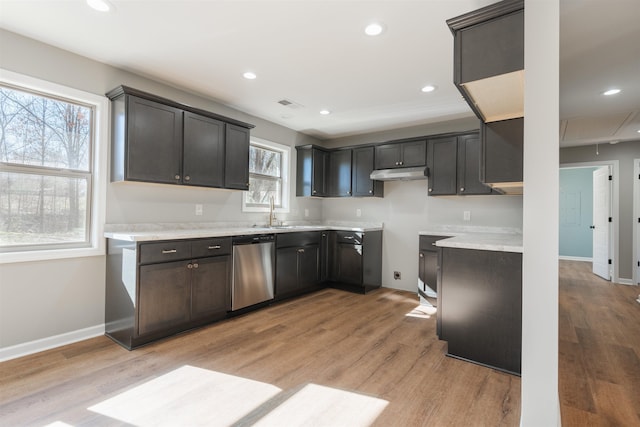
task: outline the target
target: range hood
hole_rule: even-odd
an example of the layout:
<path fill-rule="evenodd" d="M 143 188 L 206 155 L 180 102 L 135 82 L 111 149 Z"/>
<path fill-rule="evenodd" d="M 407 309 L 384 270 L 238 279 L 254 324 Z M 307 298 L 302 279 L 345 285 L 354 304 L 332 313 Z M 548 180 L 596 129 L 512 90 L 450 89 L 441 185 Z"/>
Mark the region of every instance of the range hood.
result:
<path fill-rule="evenodd" d="M 403 168 L 386 169 L 374 170 L 370 175 L 370 179 L 381 181 L 404 180 L 412 180 L 427 179 L 426 172 L 426 167 L 422 166 L 423 167 Z"/>

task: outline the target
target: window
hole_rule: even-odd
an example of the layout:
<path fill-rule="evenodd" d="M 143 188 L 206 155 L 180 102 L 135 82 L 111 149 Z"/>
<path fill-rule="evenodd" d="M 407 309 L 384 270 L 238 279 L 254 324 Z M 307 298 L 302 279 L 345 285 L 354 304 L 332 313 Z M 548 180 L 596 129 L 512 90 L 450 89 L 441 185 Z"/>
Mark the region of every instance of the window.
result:
<path fill-rule="evenodd" d="M 290 147 L 263 140 L 252 138 L 250 149 L 249 172 L 249 190 L 243 193 L 243 212 L 268 212 L 271 198 L 273 198 L 274 205 L 276 212 L 289 212 L 289 182 L 288 175 L 289 167 Z"/>
<path fill-rule="evenodd" d="M 0 251 L 3 262 L 82 255 L 77 250 L 103 250 L 103 239 L 101 235 L 103 216 L 97 196 L 104 200 L 104 179 L 98 179 L 97 170 L 104 171 L 97 159 L 103 160 L 104 154 L 98 151 L 98 140 L 105 138 L 98 130 L 100 124 L 104 123 L 107 106 L 105 98 L 0 70 Z"/>

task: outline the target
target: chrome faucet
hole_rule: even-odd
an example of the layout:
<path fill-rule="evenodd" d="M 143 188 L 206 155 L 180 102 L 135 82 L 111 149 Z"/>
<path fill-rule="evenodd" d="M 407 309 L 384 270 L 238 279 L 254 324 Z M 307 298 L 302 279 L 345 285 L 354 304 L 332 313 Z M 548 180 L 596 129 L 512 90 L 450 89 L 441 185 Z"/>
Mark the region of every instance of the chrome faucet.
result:
<path fill-rule="evenodd" d="M 274 209 L 274 197 L 270 195 L 270 200 L 269 207 L 270 211 L 269 212 L 269 227 L 273 227 L 275 224 L 277 220 L 275 216 Z"/>

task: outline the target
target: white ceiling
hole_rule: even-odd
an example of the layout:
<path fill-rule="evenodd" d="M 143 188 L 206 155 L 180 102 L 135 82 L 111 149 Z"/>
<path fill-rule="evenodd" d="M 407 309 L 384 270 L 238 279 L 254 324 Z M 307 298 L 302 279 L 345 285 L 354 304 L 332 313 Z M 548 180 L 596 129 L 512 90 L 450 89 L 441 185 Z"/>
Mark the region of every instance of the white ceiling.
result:
<path fill-rule="evenodd" d="M 332 138 L 473 116 L 452 82 L 452 36 L 444 21 L 451 18 L 494 2 L 494 0 L 424 0 L 420 1 L 312 0 L 199 1 L 181 0 L 110 0 L 114 10 L 104 15 L 88 8 L 83 0 L 0 0 L 0 27 L 65 49 L 214 99 L 245 112 L 322 139 Z M 640 139 L 640 84 L 640 0 L 561 0 L 561 71 L 560 80 L 561 144 L 566 146 L 618 140 Z M 387 29 L 378 37 L 367 37 L 362 30 L 371 21 L 382 21 Z M 606 98 L 599 94 L 613 85 L 622 89 L 621 94 Z M 420 90 L 426 83 L 438 86 L 435 92 L 423 94 Z M 258 77 L 254 81 L 242 78 L 244 71 L 254 71 Z M 281 99 L 292 101 L 296 108 L 279 105 Z M 330 116 L 319 115 L 321 109 L 331 110 Z"/>

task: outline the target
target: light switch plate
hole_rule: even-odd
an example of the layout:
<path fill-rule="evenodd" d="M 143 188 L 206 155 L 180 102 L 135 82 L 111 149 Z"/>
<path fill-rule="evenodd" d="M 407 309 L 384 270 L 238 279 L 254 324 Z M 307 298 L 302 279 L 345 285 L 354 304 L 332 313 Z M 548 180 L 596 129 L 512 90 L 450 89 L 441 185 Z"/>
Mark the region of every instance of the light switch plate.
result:
<path fill-rule="evenodd" d="M 357 217 L 361 217 L 362 213 L 361 209 L 357 208 L 359 209 L 356 209 L 356 215 Z"/>
<path fill-rule="evenodd" d="M 463 214 L 463 220 L 466 221 L 470 221 L 471 219 L 471 212 L 469 211 L 464 211 Z"/>
<path fill-rule="evenodd" d="M 196 204 L 195 207 L 195 215 L 198 216 L 202 216 L 203 214 L 203 205 L 201 204 Z"/>

